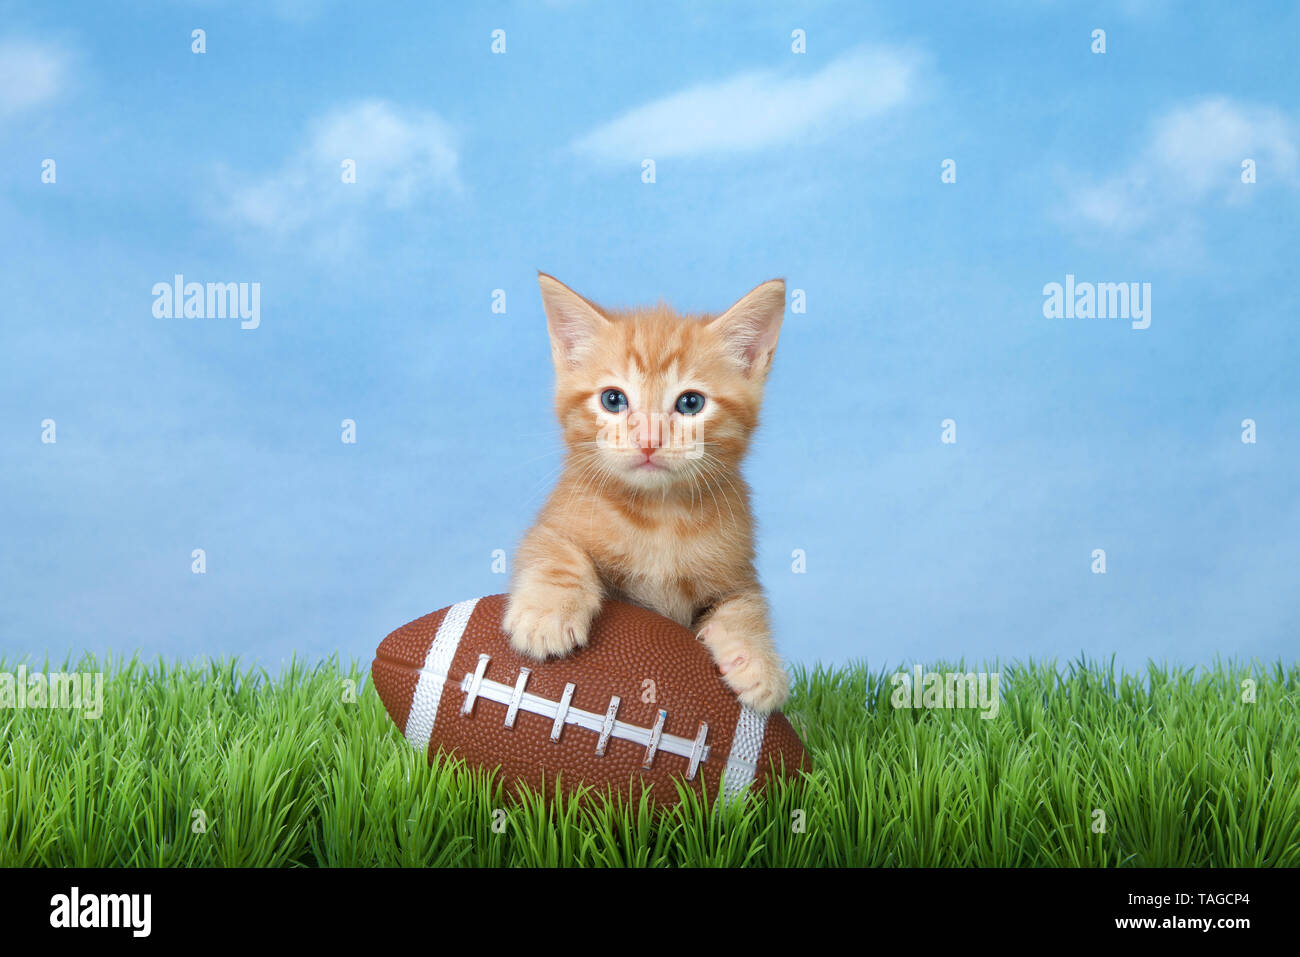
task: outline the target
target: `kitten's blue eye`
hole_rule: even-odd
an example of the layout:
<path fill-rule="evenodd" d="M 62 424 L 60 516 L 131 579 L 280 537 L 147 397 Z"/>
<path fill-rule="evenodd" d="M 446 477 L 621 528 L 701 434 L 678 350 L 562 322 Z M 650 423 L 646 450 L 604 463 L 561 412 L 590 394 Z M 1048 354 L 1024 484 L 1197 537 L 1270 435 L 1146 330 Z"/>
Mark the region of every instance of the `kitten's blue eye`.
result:
<path fill-rule="evenodd" d="M 601 402 L 603 407 L 609 412 L 617 414 L 627 409 L 628 403 L 625 395 L 619 389 L 605 389 L 601 395 Z"/>
<path fill-rule="evenodd" d="M 688 391 L 679 396 L 675 405 L 676 411 L 684 415 L 694 415 L 699 413 L 703 408 L 705 404 L 705 397 L 698 392 Z"/>

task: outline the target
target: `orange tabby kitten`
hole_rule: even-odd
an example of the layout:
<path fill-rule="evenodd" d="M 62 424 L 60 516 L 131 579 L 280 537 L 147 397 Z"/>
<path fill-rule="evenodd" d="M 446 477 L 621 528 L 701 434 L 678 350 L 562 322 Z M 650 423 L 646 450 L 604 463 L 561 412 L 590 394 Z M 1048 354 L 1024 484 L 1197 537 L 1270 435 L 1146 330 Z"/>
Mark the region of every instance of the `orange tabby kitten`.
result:
<path fill-rule="evenodd" d="M 749 491 L 738 470 L 757 420 L 764 382 L 770 368 L 784 312 L 785 288 L 782 279 L 762 283 L 720 316 L 680 317 L 664 306 L 620 312 L 598 307 L 547 274 L 539 276 L 557 376 L 556 407 L 568 451 L 562 477 L 517 552 L 504 626 L 516 650 L 537 658 L 567 653 L 586 642 L 589 626 L 605 597 L 626 599 L 695 629 L 741 702 L 765 713 L 780 706 L 787 697 L 789 680 L 771 639 L 766 601 L 756 577 Z"/>

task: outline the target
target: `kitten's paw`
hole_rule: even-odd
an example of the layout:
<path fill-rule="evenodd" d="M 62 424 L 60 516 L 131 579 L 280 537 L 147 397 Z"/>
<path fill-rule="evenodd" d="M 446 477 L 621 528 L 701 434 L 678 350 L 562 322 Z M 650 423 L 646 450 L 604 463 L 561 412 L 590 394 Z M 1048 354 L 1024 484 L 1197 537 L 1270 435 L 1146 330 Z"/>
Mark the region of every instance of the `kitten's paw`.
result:
<path fill-rule="evenodd" d="M 502 626 L 509 636 L 511 645 L 518 653 L 537 659 L 564 656 L 587 643 L 590 622 L 593 616 L 581 592 L 576 596 L 568 590 L 553 588 L 547 589 L 524 590 L 510 596 Z"/>
<path fill-rule="evenodd" d="M 761 713 L 767 713 L 779 709 L 789 697 L 789 676 L 779 661 L 770 661 L 764 658 L 739 656 L 723 678 L 736 694 L 742 703 Z"/>
<path fill-rule="evenodd" d="M 743 641 L 730 635 L 717 624 L 713 623 L 705 627 L 699 637 L 709 648 L 725 681 L 743 704 L 761 713 L 766 713 L 779 709 L 789 697 L 789 677 L 780 659 L 770 647 L 755 647 L 756 643 Z"/>

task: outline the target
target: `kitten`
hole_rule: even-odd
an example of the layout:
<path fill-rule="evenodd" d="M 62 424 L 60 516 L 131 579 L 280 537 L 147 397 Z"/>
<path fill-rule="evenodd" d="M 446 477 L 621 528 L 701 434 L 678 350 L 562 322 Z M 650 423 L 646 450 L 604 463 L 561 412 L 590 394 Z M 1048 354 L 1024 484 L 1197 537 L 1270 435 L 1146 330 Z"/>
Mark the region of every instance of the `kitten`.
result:
<path fill-rule="evenodd" d="M 561 478 L 518 550 L 503 625 L 517 651 L 538 658 L 566 654 L 586 642 L 590 624 L 604 598 L 619 598 L 646 607 L 693 629 L 711 652 L 726 682 L 746 705 L 764 712 L 780 707 L 788 695 L 789 680 L 771 639 L 766 601 L 756 577 L 749 491 L 738 470 L 754 428 L 784 313 L 784 280 L 764 282 L 719 316 L 680 317 L 664 306 L 619 312 L 598 307 L 547 274 L 539 274 L 557 378 L 556 407 L 568 451 Z"/>

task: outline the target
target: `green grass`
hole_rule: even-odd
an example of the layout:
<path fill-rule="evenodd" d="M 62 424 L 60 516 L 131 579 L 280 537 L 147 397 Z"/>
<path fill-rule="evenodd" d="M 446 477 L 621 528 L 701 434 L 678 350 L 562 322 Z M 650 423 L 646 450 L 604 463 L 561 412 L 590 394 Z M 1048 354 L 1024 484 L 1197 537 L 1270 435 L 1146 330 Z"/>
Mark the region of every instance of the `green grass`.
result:
<path fill-rule="evenodd" d="M 715 814 L 694 800 L 658 817 L 645 806 L 507 800 L 496 780 L 454 762 L 432 769 L 406 743 L 369 687 L 345 703 L 344 680 L 363 676 L 331 661 L 309 669 L 296 664 L 275 680 L 230 662 L 180 668 L 83 660 L 74 670 L 106 672 L 104 716 L 93 721 L 71 711 L 0 709 L 0 864 L 10 866 L 738 866 L 1300 866 L 1300 666 L 1220 664 L 1198 672 L 1151 669 L 1140 678 L 1082 662 L 1063 669 L 1041 664 L 1003 666 L 1001 714 L 989 721 L 970 711 L 892 709 L 888 677 L 859 668 L 798 671 L 788 712 L 814 754 L 815 771 L 808 779 Z M 1256 702 L 1243 703 L 1240 683 L 1248 677 L 1257 683 Z M 1105 831 L 1094 832 L 1095 808 L 1105 815 Z"/>

